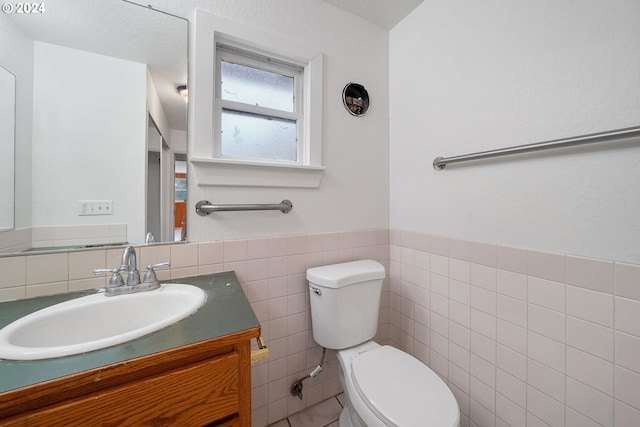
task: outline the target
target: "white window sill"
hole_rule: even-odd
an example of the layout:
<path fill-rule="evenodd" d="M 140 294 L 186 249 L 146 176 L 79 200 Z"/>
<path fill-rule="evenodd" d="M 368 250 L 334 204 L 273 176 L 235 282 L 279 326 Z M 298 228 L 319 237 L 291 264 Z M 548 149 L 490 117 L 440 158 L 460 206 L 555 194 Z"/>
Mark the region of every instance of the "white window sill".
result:
<path fill-rule="evenodd" d="M 196 157 L 191 157 L 189 162 L 193 165 L 197 186 L 232 186 L 255 187 L 278 187 L 301 188 L 318 188 L 326 167 L 320 166 L 258 162 L 239 160 L 233 160 Z"/>

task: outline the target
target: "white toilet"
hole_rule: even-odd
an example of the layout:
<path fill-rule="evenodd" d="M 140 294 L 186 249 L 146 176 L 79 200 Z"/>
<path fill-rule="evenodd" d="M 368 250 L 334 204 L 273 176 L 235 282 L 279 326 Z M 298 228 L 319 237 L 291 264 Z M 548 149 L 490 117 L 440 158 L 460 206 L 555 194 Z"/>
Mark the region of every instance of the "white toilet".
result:
<path fill-rule="evenodd" d="M 382 284 L 385 277 L 385 269 L 380 263 L 370 260 L 362 260 L 307 269 L 310 293 L 313 337 L 319 345 L 336 351 L 340 366 L 339 376 L 346 398 L 346 403 L 339 420 L 339 427 L 459 427 L 459 409 L 453 394 L 439 376 L 416 358 L 391 346 L 382 346 L 373 341 L 377 328 Z"/>

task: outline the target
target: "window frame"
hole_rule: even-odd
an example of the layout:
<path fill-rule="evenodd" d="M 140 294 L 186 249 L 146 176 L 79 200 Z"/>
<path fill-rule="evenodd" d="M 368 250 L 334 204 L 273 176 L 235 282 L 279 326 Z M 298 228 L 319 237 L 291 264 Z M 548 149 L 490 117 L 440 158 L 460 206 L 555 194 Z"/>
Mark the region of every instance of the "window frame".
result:
<path fill-rule="evenodd" d="M 273 56 L 259 53 L 236 47 L 231 45 L 218 43 L 216 47 L 214 113 L 215 128 L 213 154 L 214 159 L 249 161 L 263 163 L 268 163 L 298 165 L 305 165 L 310 142 L 305 140 L 304 93 L 304 65 L 281 60 Z M 222 151 L 222 114 L 223 110 L 247 114 L 260 117 L 289 120 L 295 122 L 296 130 L 296 160 L 238 156 L 223 156 Z M 293 78 L 293 112 L 235 101 L 222 99 L 222 81 L 221 65 L 223 61 L 260 70 L 279 74 Z"/>
<path fill-rule="evenodd" d="M 319 189 L 327 167 L 323 165 L 323 146 L 325 74 L 325 55 L 321 48 L 303 43 L 291 37 L 284 37 L 214 15 L 202 10 L 196 10 L 193 20 L 190 24 L 190 51 L 188 115 L 189 129 L 187 135 L 188 159 L 194 178 L 188 182 L 189 188 L 205 192 L 209 187 L 224 188 L 294 188 Z M 259 53 L 264 52 L 292 63 L 304 65 L 303 89 L 304 93 L 304 145 L 306 152 L 299 164 L 213 158 L 213 153 L 216 125 L 214 120 L 216 53 L 216 45 L 229 45 Z"/>

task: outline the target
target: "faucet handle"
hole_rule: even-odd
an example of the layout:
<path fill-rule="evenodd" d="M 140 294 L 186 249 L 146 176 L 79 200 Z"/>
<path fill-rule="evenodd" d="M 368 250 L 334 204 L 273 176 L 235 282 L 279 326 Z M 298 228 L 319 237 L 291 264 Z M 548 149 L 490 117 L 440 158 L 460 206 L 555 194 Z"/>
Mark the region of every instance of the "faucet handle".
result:
<path fill-rule="evenodd" d="M 124 281 L 120 273 L 120 268 L 115 268 L 113 269 L 95 269 L 93 273 L 96 275 L 111 273 L 112 275 L 109 280 L 107 287 L 110 288 L 124 286 Z"/>
<path fill-rule="evenodd" d="M 154 268 L 169 267 L 171 263 L 167 262 L 163 262 L 165 263 L 152 264 L 147 266 L 147 270 L 144 276 L 142 284 L 149 284 L 158 283 L 158 281 Z"/>

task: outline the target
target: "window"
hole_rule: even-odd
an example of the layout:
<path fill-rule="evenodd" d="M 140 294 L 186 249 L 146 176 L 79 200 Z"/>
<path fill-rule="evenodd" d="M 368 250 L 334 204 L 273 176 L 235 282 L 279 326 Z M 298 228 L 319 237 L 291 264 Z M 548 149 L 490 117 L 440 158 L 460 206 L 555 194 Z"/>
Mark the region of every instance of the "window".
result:
<path fill-rule="evenodd" d="M 305 156 L 305 145 L 303 140 L 304 120 L 302 108 L 302 88 L 303 68 L 262 56 L 225 47 L 218 46 L 216 53 L 217 68 L 215 120 L 217 125 L 214 146 L 214 157 L 224 159 L 235 159 L 297 164 L 302 163 Z"/>

